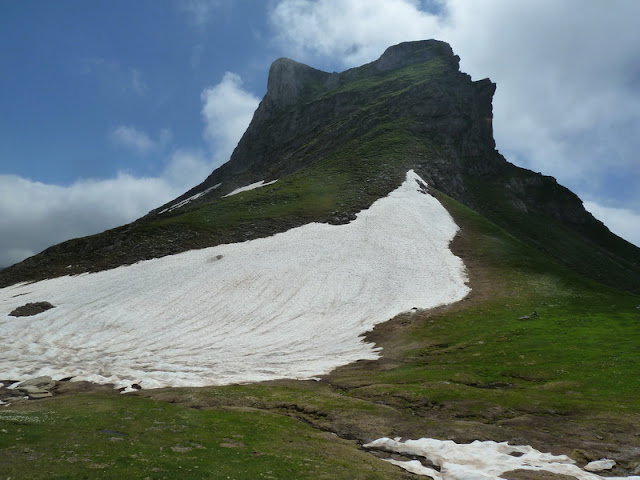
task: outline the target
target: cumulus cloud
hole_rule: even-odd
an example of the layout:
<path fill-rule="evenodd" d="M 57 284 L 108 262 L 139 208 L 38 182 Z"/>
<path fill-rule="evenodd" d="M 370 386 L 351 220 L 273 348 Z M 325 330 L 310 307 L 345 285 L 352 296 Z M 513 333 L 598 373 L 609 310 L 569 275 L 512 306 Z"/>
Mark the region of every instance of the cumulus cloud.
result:
<path fill-rule="evenodd" d="M 8 266 L 36 253 L 53 244 L 72 238 L 96 233 L 131 221 L 181 194 L 204 179 L 211 170 L 211 163 L 202 152 L 177 151 L 171 156 L 159 177 L 138 177 L 122 172 L 109 179 L 87 179 L 79 180 L 68 186 L 47 184 L 13 175 L 0 175 L 0 230 L 3 234 L 0 238 L 0 267 Z"/>
<path fill-rule="evenodd" d="M 613 186 L 606 180 L 611 169 L 626 169 L 636 185 L 640 177 L 635 153 L 640 145 L 640 137 L 631 133 L 640 129 L 640 98 L 637 94 L 640 77 L 640 53 L 635 46 L 640 40 L 640 34 L 633 19 L 640 15 L 640 4 L 636 2 L 611 2 L 606 5 L 575 1 L 555 2 L 551 1 L 519 2 L 495 0 L 479 5 L 468 0 L 448 0 L 448 23 L 443 31 L 462 58 L 462 68 L 477 78 L 489 76 L 499 85 L 494 104 L 496 141 L 507 156 L 513 152 L 524 166 L 556 176 L 564 184 L 575 190 L 588 191 L 602 197 Z"/>
<path fill-rule="evenodd" d="M 354 0 L 281 0 L 270 13 L 270 20 L 275 28 L 276 37 L 282 47 L 290 51 L 292 56 L 301 59 L 320 57 L 332 57 L 338 60 L 346 67 L 356 66 L 377 58 L 387 46 L 405 41 L 426 39 L 425 35 L 439 31 L 441 18 L 421 9 L 420 2 L 409 0 L 369 0 L 365 2 Z"/>
<path fill-rule="evenodd" d="M 476 79 L 489 77 L 498 84 L 494 105 L 494 126 L 497 145 L 507 159 L 522 166 L 554 176 L 563 184 L 575 191 L 585 192 L 594 199 L 614 197 L 616 204 L 637 205 L 636 185 L 640 183 L 637 153 L 640 149 L 640 97 L 637 93 L 640 86 L 640 30 L 636 26 L 640 13 L 640 2 L 597 2 L 540 0 L 519 2 L 508 0 L 440 0 L 434 3 L 415 0 L 279 0 L 269 12 L 277 44 L 292 57 L 316 65 L 335 65 L 347 68 L 374 60 L 389 46 L 404 41 L 435 38 L 449 42 L 461 59 L 461 69 Z"/>
<path fill-rule="evenodd" d="M 607 225 L 612 232 L 634 244 L 640 247 L 640 213 L 628 209 L 603 206 L 596 202 L 589 201 L 585 201 L 584 206 L 589 211 L 598 219 Z"/>
<path fill-rule="evenodd" d="M 215 167 L 227 160 L 247 126 L 258 103 L 258 99 L 242 89 L 240 76 L 227 72 L 220 83 L 202 91 L 202 113 L 205 124 L 204 135 L 210 145 L 210 151 L 183 148 L 176 150 L 164 160 L 164 168 L 157 177 L 142 177 L 119 171 L 112 179 L 81 179 L 68 186 L 47 184 L 13 175 L 0 175 L 0 238 L 0 267 L 6 267 L 38 252 L 49 246 L 71 238 L 92 234 L 133 221 L 153 209 L 175 198 L 204 180 Z M 122 124 L 110 133 L 110 139 L 116 144 L 142 154 L 156 153 L 172 139 L 171 131 L 167 129 L 161 131 L 154 139 L 140 129 Z"/>
<path fill-rule="evenodd" d="M 205 123 L 204 136 L 215 152 L 214 157 L 215 163 L 218 165 L 227 161 L 250 122 L 254 112 L 259 103 L 259 98 L 242 88 L 242 81 L 239 75 L 226 71 L 221 82 L 214 86 L 206 88 L 200 95 L 203 103 L 202 114 Z"/>
<path fill-rule="evenodd" d="M 165 168 L 162 177 L 173 190 L 177 191 L 181 194 L 195 186 L 204 180 L 212 171 L 214 167 L 214 163 L 210 156 L 201 150 L 179 149 L 173 153 Z M 172 194 L 172 198 L 176 196 Z"/>
<path fill-rule="evenodd" d="M 158 179 L 137 179 L 125 174 L 118 174 L 116 178 L 105 180 L 82 180 L 66 187 L 42 183 L 11 175 L 0 175 L 0 230 L 4 231 L 0 239 L 0 266 L 7 266 L 38 252 L 48 246 L 71 238 L 91 234 L 129 221 L 147 211 L 163 197 L 159 192 L 167 191 Z"/>

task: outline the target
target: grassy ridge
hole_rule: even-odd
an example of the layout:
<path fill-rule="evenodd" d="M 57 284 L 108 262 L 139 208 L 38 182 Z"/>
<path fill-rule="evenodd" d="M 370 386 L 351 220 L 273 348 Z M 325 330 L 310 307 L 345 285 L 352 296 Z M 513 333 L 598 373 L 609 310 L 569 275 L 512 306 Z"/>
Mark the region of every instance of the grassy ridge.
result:
<path fill-rule="evenodd" d="M 371 140 L 354 142 L 345 145 L 341 150 L 278 180 L 275 184 L 220 199 L 214 202 L 182 208 L 178 215 L 157 218 L 140 226 L 146 230 L 146 235 L 152 235 L 155 229 L 188 227 L 221 236 L 234 235 L 240 229 L 245 229 L 255 225 L 266 226 L 289 222 L 299 225 L 314 221 L 326 221 L 331 219 L 335 212 L 353 214 L 369 206 L 382 192 L 386 194 L 398 186 L 404 179 L 404 172 L 408 169 L 415 157 L 399 155 L 398 151 L 424 152 L 425 148 L 406 134 L 399 125 L 386 125 L 370 133 Z"/>

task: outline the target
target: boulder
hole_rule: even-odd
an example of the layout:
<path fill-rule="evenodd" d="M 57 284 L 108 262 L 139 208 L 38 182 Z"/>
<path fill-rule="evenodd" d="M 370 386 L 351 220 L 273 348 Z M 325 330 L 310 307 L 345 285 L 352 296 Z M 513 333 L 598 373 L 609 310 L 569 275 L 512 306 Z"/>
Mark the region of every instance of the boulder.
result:
<path fill-rule="evenodd" d="M 29 387 L 33 386 L 35 387 L 39 387 L 43 389 L 49 389 L 54 387 L 56 382 L 49 376 L 42 376 L 36 377 L 22 382 L 15 388 L 19 389 L 22 387 Z"/>
<path fill-rule="evenodd" d="M 53 388 L 57 383 L 49 376 L 41 376 L 39 377 L 33 378 L 20 383 L 15 388 L 15 390 L 26 395 L 31 399 L 36 399 L 49 397 L 53 396 L 49 390 Z"/>
<path fill-rule="evenodd" d="M 28 303 L 19 307 L 18 307 L 9 313 L 9 316 L 21 317 L 22 316 L 30 316 L 38 314 L 55 307 L 51 303 L 44 301 L 42 302 L 38 302 Z"/>

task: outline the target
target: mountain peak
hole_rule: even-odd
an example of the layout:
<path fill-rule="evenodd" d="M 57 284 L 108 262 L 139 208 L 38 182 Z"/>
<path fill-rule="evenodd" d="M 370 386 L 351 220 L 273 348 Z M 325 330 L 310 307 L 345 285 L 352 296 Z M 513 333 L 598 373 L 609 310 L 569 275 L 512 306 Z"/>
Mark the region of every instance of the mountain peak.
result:
<path fill-rule="evenodd" d="M 619 288 L 637 291 L 640 280 L 640 250 L 616 237 L 584 210 L 578 197 L 549 178 L 512 165 L 496 150 L 492 128 L 492 99 L 496 86 L 488 79 L 474 81 L 459 69 L 459 58 L 445 41 L 426 40 L 403 43 L 390 47 L 373 62 L 338 73 L 327 73 L 287 58 L 276 59 L 270 67 L 267 92 L 229 161 L 212 172 L 204 182 L 133 223 L 103 234 L 67 242 L 1 272 L 0 284 L 103 269 L 192 249 L 264 237 L 309 223 L 346 223 L 377 200 L 397 188 L 407 170 L 413 169 L 434 188 L 486 217 L 517 238 L 557 258 L 579 272 Z M 229 194 L 253 185 L 271 185 L 277 180 L 275 186 L 228 200 Z"/>
<path fill-rule="evenodd" d="M 457 71 L 459 68 L 459 57 L 453 53 L 451 46 L 445 42 L 431 39 L 431 40 L 404 42 L 387 48 L 383 54 L 373 63 L 377 71 L 382 72 L 402 68 L 415 63 L 426 62 L 436 57 L 441 57 L 448 60 L 450 65 Z"/>
<path fill-rule="evenodd" d="M 376 60 L 366 65 L 350 69 L 340 73 L 327 73 L 304 64 L 284 57 L 275 60 L 270 67 L 268 78 L 266 99 L 269 106 L 286 107 L 292 105 L 321 91 L 328 91 L 357 78 L 364 78 L 400 69 L 415 64 L 427 62 L 435 58 L 439 58 L 455 72 L 459 72 L 459 57 L 453 53 L 451 46 L 446 42 L 435 40 L 404 42 L 386 49 L 384 53 Z"/>
<path fill-rule="evenodd" d="M 292 105 L 298 102 L 301 98 L 315 89 L 314 87 L 324 82 L 329 74 L 290 59 L 282 57 L 274 61 L 270 68 L 268 77 L 266 98 L 275 104 L 282 106 Z"/>

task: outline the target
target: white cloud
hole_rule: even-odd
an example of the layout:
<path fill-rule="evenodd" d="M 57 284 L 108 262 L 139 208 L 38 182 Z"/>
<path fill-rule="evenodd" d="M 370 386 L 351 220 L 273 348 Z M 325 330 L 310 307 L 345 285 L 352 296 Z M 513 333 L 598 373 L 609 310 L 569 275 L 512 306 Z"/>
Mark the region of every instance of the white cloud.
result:
<path fill-rule="evenodd" d="M 242 80 L 236 73 L 226 72 L 221 82 L 214 86 L 206 88 L 200 95 L 203 103 L 202 114 L 205 123 L 204 136 L 215 152 L 214 157 L 215 163 L 218 165 L 227 161 L 249 124 L 255 110 L 259 103 L 259 98 L 242 88 Z"/>
<path fill-rule="evenodd" d="M 214 162 L 203 152 L 196 150 L 181 149 L 174 152 L 164 170 L 163 177 L 170 186 L 181 194 L 200 183 L 211 173 L 214 168 Z"/>
<path fill-rule="evenodd" d="M 297 59 L 303 60 L 319 56 L 332 57 L 340 60 L 347 67 L 356 66 L 375 59 L 389 46 L 404 41 L 425 39 L 440 29 L 438 17 L 420 9 L 420 2 L 409 0 L 368 0 L 364 2 L 356 0 L 283 0 L 276 5 L 269 16 L 276 31 L 277 41 Z"/>
<path fill-rule="evenodd" d="M 278 0 L 269 13 L 277 43 L 286 54 L 316 66 L 325 64 L 352 67 L 375 59 L 389 46 L 404 41 L 435 38 L 449 42 L 461 59 L 461 69 L 477 79 L 490 77 L 498 86 L 494 102 L 494 126 L 497 145 L 509 160 L 536 171 L 557 177 L 560 183 L 596 198 L 616 197 L 616 203 L 637 201 L 636 185 L 640 184 L 637 154 L 640 149 L 640 49 L 640 30 L 636 27 L 640 12 L 640 2 L 599 2 L 540 0 L 515 2 L 511 0 L 443 0 L 436 3 L 436 9 L 426 10 L 427 3 L 416 0 Z"/>
<path fill-rule="evenodd" d="M 84 179 L 67 186 L 61 186 L 41 183 L 13 175 L 0 175 L 0 230 L 3 234 L 0 238 L 0 267 L 15 263 L 49 246 L 71 238 L 92 234 L 130 222 L 183 193 L 203 180 L 211 171 L 211 161 L 201 152 L 176 151 L 169 159 L 164 171 L 157 177 L 136 177 L 130 174 L 119 172 L 115 177 L 107 179 Z"/>
<path fill-rule="evenodd" d="M 553 175 L 574 190 L 591 191 L 599 197 L 612 186 L 606 182 L 609 172 L 614 169 L 625 169 L 636 184 L 640 177 L 635 159 L 640 140 L 633 132 L 640 130 L 640 98 L 637 94 L 640 77 L 640 52 L 636 47 L 640 39 L 640 33 L 634 20 L 640 13 L 640 2 L 610 2 L 605 5 L 596 2 L 564 1 L 511 2 L 506 0 L 494 0 L 480 4 L 466 0 L 448 0 L 448 26 L 442 32 L 462 58 L 461 67 L 476 78 L 489 76 L 499 85 L 494 103 L 496 141 L 505 154 L 515 153 L 527 167 Z"/>
<path fill-rule="evenodd" d="M 0 267 L 15 263 L 49 246 L 71 238 L 92 234 L 132 221 L 153 209 L 175 198 L 204 180 L 215 168 L 228 159 L 233 149 L 246 129 L 258 102 L 256 97 L 242 89 L 240 76 L 227 72 L 220 83 L 204 90 L 201 95 L 203 119 L 205 123 L 204 137 L 210 142 L 211 154 L 199 150 L 179 149 L 171 154 L 158 177 L 137 177 L 128 173 L 119 172 L 114 178 L 79 180 L 68 186 L 51 185 L 11 175 L 0 175 L 0 238 Z M 171 141 L 172 135 L 169 129 L 162 130 L 155 140 L 135 127 L 122 125 L 111 131 L 110 138 L 116 144 L 142 154 L 157 152 Z"/>
<path fill-rule="evenodd" d="M 156 141 L 156 145 L 161 148 L 165 147 L 170 143 L 173 138 L 173 134 L 170 128 L 165 128 L 160 131 L 160 132 Z"/>
<path fill-rule="evenodd" d="M 611 231 L 615 233 L 619 236 L 640 247 L 640 213 L 624 208 L 607 207 L 593 201 L 585 201 L 583 206 L 598 219 L 607 225 Z"/>
<path fill-rule="evenodd" d="M 81 180 L 67 187 L 46 184 L 11 175 L 0 175 L 0 230 L 4 232 L 0 240 L 0 266 L 7 266 L 43 249 L 48 246 L 75 237 L 90 234 L 130 221 L 149 210 L 151 206 L 162 200 L 162 190 L 159 179 L 136 179 L 125 174 L 120 174 L 115 178 L 101 181 L 93 180 Z"/>
<path fill-rule="evenodd" d="M 121 125 L 111 131 L 110 136 L 111 141 L 116 145 L 130 149 L 139 154 L 146 154 L 156 147 L 156 143 L 145 133 L 132 126 Z"/>

